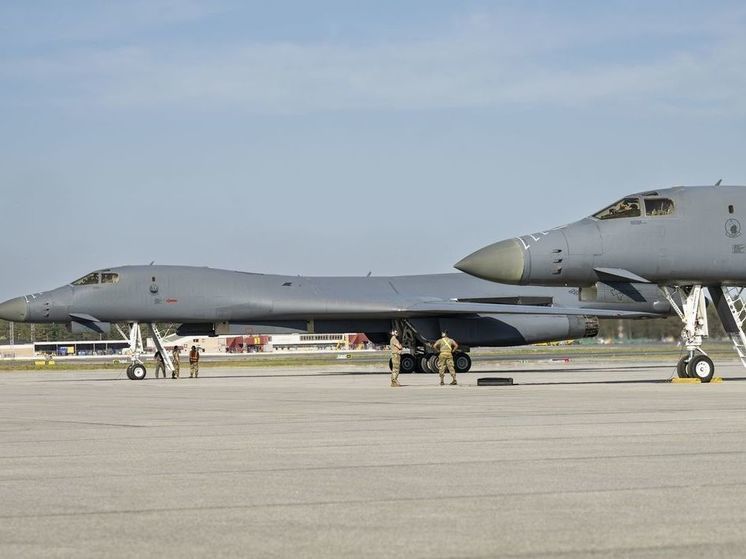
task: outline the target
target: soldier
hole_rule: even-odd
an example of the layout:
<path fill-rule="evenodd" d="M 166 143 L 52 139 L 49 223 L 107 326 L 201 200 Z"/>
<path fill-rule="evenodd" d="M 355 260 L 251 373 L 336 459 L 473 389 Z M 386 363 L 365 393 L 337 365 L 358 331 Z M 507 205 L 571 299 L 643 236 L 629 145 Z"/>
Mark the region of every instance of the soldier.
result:
<path fill-rule="evenodd" d="M 401 387 L 398 381 L 398 377 L 400 368 L 402 345 L 398 339 L 398 333 L 395 328 L 391 333 L 390 347 L 391 353 L 392 370 L 391 375 L 391 387 Z"/>
<path fill-rule="evenodd" d="M 189 354 L 190 372 L 190 378 L 197 378 L 199 371 L 199 352 L 196 347 L 197 346 L 192 346 Z"/>
<path fill-rule="evenodd" d="M 438 368 L 440 379 L 440 386 L 444 385 L 444 375 L 447 368 L 452 378 L 450 385 L 457 385 L 455 367 L 453 359 L 453 353 L 459 346 L 453 339 L 449 338 L 447 332 L 443 331 L 440 339 L 433 344 L 433 348 L 439 353 L 438 362 Z"/>
<path fill-rule="evenodd" d="M 161 370 L 163 373 L 163 378 L 166 379 L 166 371 L 164 361 L 160 351 L 156 351 L 155 356 L 155 361 L 156 365 L 155 372 L 155 376 L 157 379 Z"/>
<path fill-rule="evenodd" d="M 180 374 L 180 348 L 178 345 L 174 345 L 172 352 L 172 358 L 174 369 L 172 373 L 172 379 L 178 379 Z"/>

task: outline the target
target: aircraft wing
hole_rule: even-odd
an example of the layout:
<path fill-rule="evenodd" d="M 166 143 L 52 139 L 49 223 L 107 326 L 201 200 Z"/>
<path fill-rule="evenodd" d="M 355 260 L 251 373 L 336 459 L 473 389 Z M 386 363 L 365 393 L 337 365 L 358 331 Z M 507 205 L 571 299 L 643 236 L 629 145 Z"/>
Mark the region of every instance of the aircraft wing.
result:
<path fill-rule="evenodd" d="M 401 308 L 402 314 L 423 315 L 456 314 L 519 314 L 542 315 L 576 315 L 595 316 L 605 318 L 631 318 L 660 317 L 661 315 L 657 313 L 611 309 L 602 309 L 567 307 L 500 304 L 492 304 L 452 301 L 428 301 L 415 303 Z"/>
<path fill-rule="evenodd" d="M 557 306 L 545 306 L 521 304 L 484 303 L 432 298 L 408 298 L 402 297 L 397 300 L 364 298 L 358 299 L 343 299 L 307 302 L 289 301 L 275 301 L 272 310 L 265 315 L 257 315 L 252 308 L 247 309 L 248 316 L 244 318 L 240 309 L 229 307 L 224 310 L 233 314 L 232 321 L 263 319 L 272 320 L 305 320 L 310 318 L 343 319 L 431 317 L 484 314 L 535 315 L 543 316 L 556 315 L 595 316 L 603 318 L 651 318 L 665 316 L 665 314 L 638 310 L 627 310 L 604 308 L 589 308 Z"/>

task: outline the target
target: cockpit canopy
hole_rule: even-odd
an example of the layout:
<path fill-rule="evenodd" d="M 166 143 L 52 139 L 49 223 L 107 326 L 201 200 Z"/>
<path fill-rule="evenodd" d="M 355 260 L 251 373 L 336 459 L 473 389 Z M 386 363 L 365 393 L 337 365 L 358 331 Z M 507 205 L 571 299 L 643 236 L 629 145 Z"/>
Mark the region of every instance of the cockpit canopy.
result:
<path fill-rule="evenodd" d="M 109 270 L 101 270 L 86 275 L 72 283 L 73 286 L 100 285 L 98 284 L 115 284 L 119 282 L 119 275 Z"/>
<path fill-rule="evenodd" d="M 593 215 L 594 218 L 601 220 L 642 217 L 644 209 L 644 215 L 648 217 L 669 216 L 674 215 L 674 204 L 671 199 L 659 197 L 645 197 L 641 199 L 639 196 L 630 196 L 624 198 Z"/>

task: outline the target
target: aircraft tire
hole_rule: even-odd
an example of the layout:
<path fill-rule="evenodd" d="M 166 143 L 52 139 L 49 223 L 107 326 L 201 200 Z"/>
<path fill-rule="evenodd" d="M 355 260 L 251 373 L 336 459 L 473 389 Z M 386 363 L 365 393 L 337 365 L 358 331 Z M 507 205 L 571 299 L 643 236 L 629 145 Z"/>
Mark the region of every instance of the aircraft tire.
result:
<path fill-rule="evenodd" d="M 428 356 L 427 363 L 429 372 L 436 374 L 438 373 L 438 355 L 432 355 Z"/>
<path fill-rule="evenodd" d="M 428 364 L 429 355 L 425 355 L 418 358 L 418 372 L 423 373 L 431 373 Z"/>
<path fill-rule="evenodd" d="M 132 369 L 133 365 L 129 365 L 126 370 L 127 377 L 131 380 L 135 380 L 133 376 L 132 375 Z"/>
<path fill-rule="evenodd" d="M 400 372 L 402 373 L 409 374 L 415 372 L 416 366 L 416 358 L 410 354 L 402 354 L 400 364 Z"/>
<path fill-rule="evenodd" d="M 419 374 L 419 373 L 423 373 L 423 371 L 421 367 L 421 356 L 417 355 L 414 355 L 415 365 L 413 372 Z"/>
<path fill-rule="evenodd" d="M 388 362 L 388 366 L 390 371 L 393 371 L 393 365 L 391 357 Z"/>
<path fill-rule="evenodd" d="M 689 356 L 684 356 L 678 361 L 676 370 L 678 378 L 689 378 L 688 365 L 689 360 Z"/>
<path fill-rule="evenodd" d="M 465 373 L 469 371 L 472 365 L 471 357 L 467 353 L 461 352 L 456 352 L 454 355 L 454 363 L 455 369 L 457 373 Z"/>
<path fill-rule="evenodd" d="M 714 376 L 715 368 L 713 361 L 707 355 L 698 355 L 693 357 L 687 366 L 687 368 L 690 378 L 697 378 L 703 383 L 709 383 Z"/>
<path fill-rule="evenodd" d="M 130 378 L 133 380 L 143 380 L 146 375 L 146 369 L 144 365 L 140 364 L 136 364 L 131 367 L 131 374 Z"/>

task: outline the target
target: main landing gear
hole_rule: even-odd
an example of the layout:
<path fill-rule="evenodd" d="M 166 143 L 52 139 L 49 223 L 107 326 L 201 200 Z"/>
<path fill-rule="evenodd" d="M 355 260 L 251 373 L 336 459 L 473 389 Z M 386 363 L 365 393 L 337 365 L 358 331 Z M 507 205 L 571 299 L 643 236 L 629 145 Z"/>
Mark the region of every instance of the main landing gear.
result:
<path fill-rule="evenodd" d="M 420 353 L 413 355 L 408 353 L 401 355 L 400 368 L 400 373 L 438 373 L 437 360 L 438 362 L 438 355 L 430 353 Z M 458 351 L 453 354 L 455 368 L 457 373 L 464 373 L 470 370 L 472 363 L 470 356 L 467 353 Z M 392 363 L 389 359 L 389 369 L 392 370 Z"/>
<path fill-rule="evenodd" d="M 117 325 L 117 328 L 122 336 L 129 341 L 130 363 L 126 370 L 127 375 L 130 380 L 142 380 L 146 377 L 147 371 L 145 364 L 141 358 L 144 352 L 144 348 L 142 338 L 142 331 L 139 323 L 135 322 L 130 325 L 129 335 L 126 335 Z M 153 334 L 154 343 L 163 358 L 165 368 L 168 373 L 172 375 L 174 371 L 174 367 L 169 352 L 166 351 L 163 345 L 163 339 L 155 323 L 148 324 Z"/>
<path fill-rule="evenodd" d="M 711 381 L 716 370 L 713 362 L 701 348 L 702 342 L 708 335 L 708 326 L 703 285 L 695 285 L 684 287 L 675 287 L 674 291 L 680 300 L 680 306 L 667 286 L 661 288 L 665 296 L 684 324 L 681 337 L 687 352 L 677 364 L 677 373 L 680 378 L 695 378 L 704 383 Z M 746 288 L 735 286 L 710 286 L 709 292 L 724 328 L 730 337 L 742 363 L 746 368 L 746 334 L 743 327 L 746 322 Z"/>
<path fill-rule="evenodd" d="M 402 344 L 405 348 L 409 348 L 409 353 L 401 354 L 400 373 L 438 373 L 437 361 L 439 356 L 433 352 L 430 342 L 421 335 L 417 331 L 408 320 L 402 319 L 394 322 L 394 327 L 402 334 Z M 457 373 L 465 373 L 471 369 L 472 363 L 470 356 L 464 351 L 458 351 L 453 354 L 455 368 Z M 389 360 L 389 368 L 392 368 L 391 360 Z"/>

